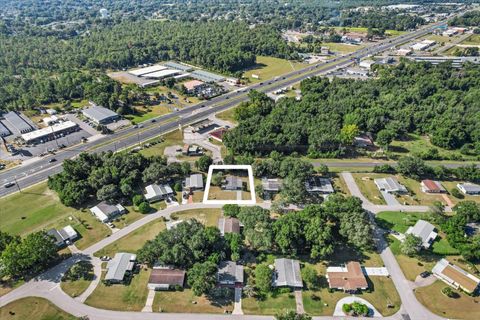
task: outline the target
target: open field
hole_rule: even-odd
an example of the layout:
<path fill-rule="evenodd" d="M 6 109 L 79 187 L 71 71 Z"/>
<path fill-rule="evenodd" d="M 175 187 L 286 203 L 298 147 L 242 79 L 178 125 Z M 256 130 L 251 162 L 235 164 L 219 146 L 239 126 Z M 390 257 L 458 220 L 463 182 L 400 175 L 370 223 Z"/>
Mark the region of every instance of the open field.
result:
<path fill-rule="evenodd" d="M 29 297 L 27 298 L 23 298 L 10 303 L 0 309 L 0 318 L 4 320 L 23 320 L 27 319 L 38 320 L 70 320 L 79 319 L 58 308 L 47 300 L 39 297 Z"/>
<path fill-rule="evenodd" d="M 182 146 L 184 144 L 183 139 L 183 133 L 178 130 L 176 130 L 159 137 L 152 139 L 152 141 L 157 141 L 160 139 L 164 141 L 148 148 L 146 148 L 140 151 L 141 154 L 147 157 L 154 156 L 163 156 L 164 154 L 165 147 L 169 146 L 178 145 Z"/>
<path fill-rule="evenodd" d="M 158 219 L 137 229 L 102 249 L 93 254 L 98 257 L 104 256 L 108 256 L 112 257 L 118 252 L 129 252 L 134 253 L 138 250 L 144 245 L 146 241 L 154 239 L 159 232 L 165 229 L 165 224 L 163 220 Z"/>
<path fill-rule="evenodd" d="M 164 105 L 158 105 L 160 106 L 144 107 L 135 107 L 136 111 L 136 114 L 126 116 L 126 118 L 136 123 L 139 123 L 150 119 L 156 117 L 161 116 L 167 114 L 171 112 L 170 108 Z"/>
<path fill-rule="evenodd" d="M 188 210 L 172 214 L 172 218 L 175 220 L 185 220 L 193 218 L 197 220 L 207 226 L 217 226 L 218 220 L 222 213 L 222 209 L 191 209 L 193 210 Z"/>
<path fill-rule="evenodd" d="M 354 173 L 353 176 L 360 190 L 365 197 L 370 201 L 375 204 L 385 204 L 385 201 L 383 197 L 374 182 L 374 179 L 379 178 L 390 176 L 387 174 L 374 174 Z"/>
<path fill-rule="evenodd" d="M 102 282 L 100 282 L 92 294 L 87 299 L 84 303 L 90 306 L 103 309 L 125 311 L 140 311 L 144 307 L 148 292 L 147 285 L 151 270 L 141 268 L 138 274 L 134 274 L 133 278 L 129 284 L 121 284 L 107 285 Z M 102 280 L 104 277 L 106 272 L 102 272 Z"/>
<path fill-rule="evenodd" d="M 431 311 L 443 317 L 454 319 L 480 319 L 480 308 L 478 304 L 478 297 L 471 297 L 458 290 L 453 290 L 458 294 L 458 298 L 450 298 L 444 295 L 441 290 L 448 285 L 437 279 L 437 281 L 429 286 L 416 289 L 415 294 L 418 300 Z"/>
<path fill-rule="evenodd" d="M 183 291 L 156 291 L 152 308 L 154 312 L 187 313 L 224 313 L 225 310 L 232 311 L 233 309 L 233 304 L 231 300 L 225 301 L 210 301 L 207 297 L 203 296 L 198 297 L 193 294 L 192 290 L 188 289 L 184 289 Z"/>
<path fill-rule="evenodd" d="M 347 32 L 367 33 L 368 32 L 368 28 L 364 27 L 332 27 L 339 32 L 343 32 L 344 30 Z M 406 31 L 388 30 L 386 30 L 385 33 L 388 36 L 398 36 L 407 33 Z"/>
<path fill-rule="evenodd" d="M 294 293 L 293 292 L 289 293 L 285 293 L 274 295 L 270 294 L 263 300 L 258 300 L 254 298 L 242 298 L 242 308 L 245 314 L 266 315 L 274 315 L 279 313 L 285 310 L 295 310 L 295 300 Z"/>
<path fill-rule="evenodd" d="M 326 42 L 321 44 L 323 45 L 322 46 L 328 47 L 332 52 L 345 53 L 350 53 L 359 50 L 364 47 L 366 46 L 364 45 L 355 45 L 342 43 Z"/>
<path fill-rule="evenodd" d="M 475 157 L 471 156 L 463 155 L 457 150 L 449 150 L 439 147 L 433 145 L 427 136 L 422 136 L 413 134 L 409 134 L 402 140 L 394 140 L 389 147 L 389 153 L 399 156 L 412 155 L 417 155 L 423 153 L 429 149 L 434 148 L 439 151 L 439 156 L 443 159 L 447 159 L 458 160 L 462 159 L 469 160 L 475 160 Z"/>
<path fill-rule="evenodd" d="M 215 114 L 216 117 L 222 120 L 224 120 L 235 124 L 239 123 L 234 119 L 234 116 L 235 108 L 232 108 L 228 109 L 219 113 Z"/>
<path fill-rule="evenodd" d="M 5 214 L 2 215 L 2 222 L 0 226 L 1 230 L 9 233 L 23 235 L 44 229 L 63 227 L 70 224 L 79 233 L 80 237 L 75 243 L 80 250 L 102 239 L 111 232 L 108 228 L 93 217 L 87 209 L 79 210 L 65 206 L 61 204 L 55 192 L 49 189 L 45 181 L 13 195 L 0 199 L 0 206 Z"/>
<path fill-rule="evenodd" d="M 93 279 L 94 279 L 93 266 L 91 266 L 90 270 L 86 279 L 82 278 L 79 279 L 74 281 L 66 280 L 62 280 L 60 286 L 61 284 L 61 289 L 66 293 L 72 297 L 76 297 L 82 294 L 88 287 Z"/>
<path fill-rule="evenodd" d="M 286 73 L 304 68 L 306 64 L 290 61 L 283 59 L 272 57 L 261 56 L 257 56 L 256 65 L 249 69 L 244 72 L 243 77 L 248 78 L 253 83 L 264 81 Z M 252 78 L 252 74 L 258 75 L 261 79 L 256 79 Z"/>
<path fill-rule="evenodd" d="M 460 43 L 460 44 L 467 45 L 480 45 L 480 35 L 478 34 L 472 34 L 472 35 Z"/>

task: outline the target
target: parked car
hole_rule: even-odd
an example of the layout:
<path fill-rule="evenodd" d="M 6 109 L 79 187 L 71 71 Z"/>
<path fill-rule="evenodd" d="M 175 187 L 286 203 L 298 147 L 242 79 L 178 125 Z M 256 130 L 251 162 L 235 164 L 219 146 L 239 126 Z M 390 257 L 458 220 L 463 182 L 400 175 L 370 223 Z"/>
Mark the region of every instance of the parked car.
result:
<path fill-rule="evenodd" d="M 425 271 L 421 273 L 420 272 L 420 276 L 423 278 L 428 278 L 426 277 L 430 276 L 430 272 L 426 271 Z"/>

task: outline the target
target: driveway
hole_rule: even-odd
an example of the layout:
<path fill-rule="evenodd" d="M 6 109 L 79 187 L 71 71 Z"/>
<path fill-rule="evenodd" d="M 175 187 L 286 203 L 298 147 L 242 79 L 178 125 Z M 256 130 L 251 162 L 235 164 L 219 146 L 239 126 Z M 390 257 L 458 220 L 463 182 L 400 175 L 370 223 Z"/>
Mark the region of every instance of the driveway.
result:
<path fill-rule="evenodd" d="M 397 200 L 395 196 L 395 195 L 389 193 L 385 191 L 381 191 L 381 193 L 386 202 L 387 205 L 390 206 L 399 206 L 400 204 Z"/>
<path fill-rule="evenodd" d="M 294 293 L 295 297 L 296 305 L 296 310 L 297 314 L 304 314 L 305 312 L 303 302 L 302 290 L 300 289 L 295 289 Z"/>
<path fill-rule="evenodd" d="M 235 315 L 242 315 L 244 314 L 242 308 L 242 288 L 240 287 L 235 287 L 234 300 L 234 308 L 232 314 Z"/>

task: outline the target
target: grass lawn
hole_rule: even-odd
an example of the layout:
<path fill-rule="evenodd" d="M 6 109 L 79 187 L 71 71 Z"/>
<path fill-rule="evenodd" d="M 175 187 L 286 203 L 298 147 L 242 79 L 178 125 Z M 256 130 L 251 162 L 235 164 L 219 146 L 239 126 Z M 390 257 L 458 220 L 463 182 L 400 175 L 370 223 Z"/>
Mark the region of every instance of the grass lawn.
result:
<path fill-rule="evenodd" d="M 225 301 L 210 301 L 207 297 L 203 296 L 198 297 L 193 294 L 192 290 L 188 289 L 184 289 L 183 291 L 156 291 L 152 308 L 154 312 L 159 312 L 180 313 L 224 313 L 225 310 L 232 311 L 233 309 L 233 304 L 231 300 Z"/>
<path fill-rule="evenodd" d="M 135 107 L 136 111 L 137 111 L 135 115 L 126 116 L 126 118 L 137 123 L 139 123 L 150 119 L 156 117 L 161 116 L 167 114 L 171 112 L 170 108 L 164 105 L 157 105 L 159 106 L 146 107 L 140 106 L 142 107 Z"/>
<path fill-rule="evenodd" d="M 187 210 L 180 212 L 172 214 L 172 218 L 175 220 L 185 220 L 193 218 L 197 220 L 207 226 L 217 226 L 218 220 L 222 213 L 222 209 L 190 209 L 192 210 Z"/>
<path fill-rule="evenodd" d="M 147 157 L 154 156 L 163 156 L 164 154 L 165 147 L 169 146 L 178 145 L 183 146 L 184 142 L 183 141 L 183 133 L 178 130 L 173 131 L 162 136 L 163 141 L 148 148 L 146 148 L 140 151 L 141 154 Z M 151 141 L 158 141 L 160 138 L 155 138 Z"/>
<path fill-rule="evenodd" d="M 344 32 L 342 31 L 346 30 L 346 32 L 366 33 L 368 32 L 368 28 L 364 27 L 332 27 L 339 32 Z M 396 36 L 401 35 L 407 33 L 406 31 L 388 30 L 386 30 L 385 33 L 388 36 Z"/>
<path fill-rule="evenodd" d="M 224 120 L 235 124 L 239 123 L 234 119 L 234 113 L 235 108 L 232 108 L 228 109 L 219 113 L 215 114 L 216 117 L 222 120 Z"/>
<path fill-rule="evenodd" d="M 341 175 L 334 173 L 331 174 L 331 177 L 335 191 L 345 195 L 349 196 L 350 194 L 349 190 L 344 180 Z"/>
<path fill-rule="evenodd" d="M 358 50 L 366 46 L 364 45 L 354 45 L 342 43 L 324 42 L 326 43 L 322 43 L 322 46 L 328 47 L 332 52 L 346 53 L 350 53 Z"/>
<path fill-rule="evenodd" d="M 306 64 L 273 57 L 257 56 L 256 60 L 256 64 L 253 68 L 249 69 L 244 72 L 243 77 L 250 79 L 251 82 L 254 83 L 273 78 L 276 76 L 280 76 L 286 73 L 304 68 Z M 261 79 L 256 79 L 252 78 L 252 74 L 258 75 Z"/>
<path fill-rule="evenodd" d="M 405 202 L 410 205 L 431 205 L 435 202 L 440 202 L 444 204 L 444 205 L 448 205 L 442 195 L 436 194 L 429 194 L 422 191 L 420 181 L 415 180 L 398 175 L 396 177 L 400 183 L 407 187 L 411 195 L 402 195 L 400 198 Z M 452 196 L 447 195 L 451 200 Z"/>
<path fill-rule="evenodd" d="M 480 35 L 478 34 L 472 34 L 472 35 L 463 41 L 462 40 L 461 44 L 468 45 L 480 45 Z"/>
<path fill-rule="evenodd" d="M 353 176 L 362 194 L 370 201 L 375 204 L 381 205 L 386 203 L 383 197 L 374 182 L 374 179 L 379 178 L 387 177 L 391 175 L 385 174 L 375 174 L 371 173 L 367 174 L 361 173 L 354 173 Z"/>
<path fill-rule="evenodd" d="M 23 298 L 10 303 L 0 309 L 0 318 L 4 320 L 23 320 L 27 319 L 44 320 L 70 320 L 79 319 L 69 314 L 58 308 L 52 303 L 45 299 L 37 297 L 26 297 L 28 298 Z"/>
<path fill-rule="evenodd" d="M 21 280 L 16 281 L 8 278 L 9 279 L 0 279 L 0 297 L 4 295 L 18 287 L 25 283 L 23 282 L 25 281 Z"/>
<path fill-rule="evenodd" d="M 294 293 L 292 292 L 290 293 L 285 293 L 279 294 L 275 296 L 269 295 L 263 300 L 258 300 L 255 298 L 242 298 L 242 308 L 245 314 L 266 315 L 274 315 L 279 313 L 285 310 L 295 310 L 296 308 Z"/>
<path fill-rule="evenodd" d="M 158 219 L 137 229 L 125 236 L 114 242 L 102 249 L 94 253 L 95 257 L 108 256 L 112 257 L 118 252 L 129 252 L 134 253 L 138 250 L 144 245 L 146 241 L 154 239 L 159 232 L 165 229 L 165 224 L 163 220 Z"/>
<path fill-rule="evenodd" d="M 219 187 L 215 186 L 210 186 L 208 197 L 209 200 L 236 200 L 237 198 L 237 191 L 229 191 L 223 190 Z"/>
<path fill-rule="evenodd" d="M 100 282 L 95 290 L 87 299 L 84 303 L 90 306 L 102 309 L 125 311 L 140 311 L 144 307 L 148 292 L 147 285 L 151 270 L 142 268 L 138 274 L 135 274 L 129 284 L 121 284 L 107 285 L 102 282 Z M 102 280 L 104 277 L 106 272 L 102 272 Z"/>
<path fill-rule="evenodd" d="M 480 319 L 480 308 L 478 303 L 479 297 L 471 297 L 458 290 L 453 290 L 458 294 L 458 298 L 450 298 L 442 294 L 441 290 L 448 285 L 439 280 L 438 280 L 430 286 L 416 289 L 415 294 L 418 300 L 431 311 L 443 317 L 453 319 Z"/>
<path fill-rule="evenodd" d="M 455 198 L 454 196 L 450 195 L 449 194 L 449 198 L 455 203 L 457 203 L 461 201 L 473 201 L 479 203 L 480 203 L 480 196 L 465 195 L 464 194 L 462 199 Z M 459 183 L 463 183 L 465 181 L 441 181 L 442 184 L 447 190 L 449 192 L 453 189 L 454 189 L 458 188 L 455 186 Z"/>
<path fill-rule="evenodd" d="M 475 160 L 475 157 L 471 156 L 462 155 L 458 150 L 449 150 L 438 147 L 432 144 L 427 136 L 424 136 L 412 134 L 407 134 L 404 139 L 400 140 L 394 140 L 391 144 L 389 148 L 389 152 L 397 156 L 413 155 L 417 155 L 422 153 L 431 148 L 436 148 L 439 152 L 440 157 L 444 159 L 458 159 Z"/>
<path fill-rule="evenodd" d="M 81 278 L 77 280 L 73 281 L 67 280 L 64 281 L 62 278 L 61 285 L 61 289 L 66 293 L 72 297 L 76 297 L 80 295 L 87 289 L 94 277 L 93 269 L 93 265 L 88 274 L 88 275 L 87 279 Z"/>
<path fill-rule="evenodd" d="M 77 210 L 73 208 L 67 207 L 61 204 L 55 192 L 49 189 L 46 181 L 23 190 L 24 191 L 0 199 L 0 208 L 2 208 L 2 222 L 0 226 L 0 230 L 9 233 L 23 235 L 43 229 L 56 228 L 60 228 L 70 224 L 80 234 L 80 238 L 74 243 L 81 249 L 85 248 L 110 234 L 110 230 L 92 216 L 88 210 Z"/>

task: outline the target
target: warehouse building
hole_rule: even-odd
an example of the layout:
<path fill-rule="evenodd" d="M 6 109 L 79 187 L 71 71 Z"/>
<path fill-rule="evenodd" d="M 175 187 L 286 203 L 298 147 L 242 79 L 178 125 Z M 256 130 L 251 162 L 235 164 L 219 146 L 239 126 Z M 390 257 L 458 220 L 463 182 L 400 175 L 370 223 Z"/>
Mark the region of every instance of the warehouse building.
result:
<path fill-rule="evenodd" d="M 225 81 L 225 77 L 216 74 L 201 70 L 195 70 L 190 74 L 192 78 L 208 83 Z"/>
<path fill-rule="evenodd" d="M 15 134 L 23 134 L 35 130 L 35 127 L 24 119 L 20 113 L 14 111 L 10 111 L 10 112 L 4 114 L 2 122 L 4 126 L 8 128 L 9 131 Z"/>
<path fill-rule="evenodd" d="M 2 123 L 1 121 L 0 124 L 0 137 L 5 137 L 10 135 L 11 133 Z"/>
<path fill-rule="evenodd" d="M 82 111 L 83 115 L 97 124 L 107 124 L 115 121 L 119 119 L 119 115 L 113 111 L 103 107 L 95 105 L 94 105 L 89 108 L 85 109 Z"/>
<path fill-rule="evenodd" d="M 61 137 L 65 135 L 76 131 L 79 129 L 77 124 L 72 121 L 68 120 L 63 122 L 56 123 L 48 127 L 29 132 L 21 135 L 21 137 L 27 144 L 38 143 L 43 143 L 50 140 Z"/>
<path fill-rule="evenodd" d="M 163 66 L 185 72 L 189 72 L 193 70 L 193 68 L 189 66 L 175 62 L 171 61 L 163 64 Z"/>

